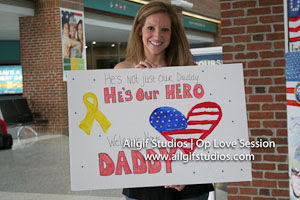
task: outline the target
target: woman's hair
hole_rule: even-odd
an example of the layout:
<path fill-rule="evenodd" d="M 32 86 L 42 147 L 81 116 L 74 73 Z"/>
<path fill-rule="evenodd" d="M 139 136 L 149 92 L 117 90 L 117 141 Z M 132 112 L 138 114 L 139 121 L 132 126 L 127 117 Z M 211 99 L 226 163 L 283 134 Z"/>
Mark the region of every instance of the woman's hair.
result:
<path fill-rule="evenodd" d="M 160 13 L 167 13 L 171 21 L 171 37 L 169 46 L 165 49 L 165 58 L 167 66 L 181 66 L 188 65 L 193 57 L 189 49 L 189 46 L 184 30 L 181 17 L 176 9 L 171 5 L 163 2 L 157 1 L 153 1 L 141 7 L 136 16 L 134 20 L 132 29 L 127 47 L 127 52 L 126 59 L 132 62 L 137 63 L 141 60 L 145 60 L 145 57 L 142 39 L 140 34 L 145 23 L 147 17 L 153 14 Z"/>
<path fill-rule="evenodd" d="M 77 24 L 77 28 L 80 23 L 82 26 L 82 20 L 80 19 Z"/>
<path fill-rule="evenodd" d="M 67 24 L 68 25 L 68 29 L 69 27 L 68 19 L 64 16 L 62 19 L 62 24 L 61 22 L 62 28 L 63 29 L 65 24 Z"/>

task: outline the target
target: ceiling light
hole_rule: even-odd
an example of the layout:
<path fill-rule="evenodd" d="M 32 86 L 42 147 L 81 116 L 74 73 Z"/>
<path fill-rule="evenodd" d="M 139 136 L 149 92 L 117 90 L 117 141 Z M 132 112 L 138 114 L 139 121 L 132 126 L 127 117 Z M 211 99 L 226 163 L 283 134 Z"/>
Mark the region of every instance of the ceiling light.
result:
<path fill-rule="evenodd" d="M 115 46 L 114 42 L 111 46 L 111 47 L 115 47 Z"/>
<path fill-rule="evenodd" d="M 187 2 L 189 1 L 179 0 L 172 0 L 171 3 L 173 5 L 184 8 L 192 8 L 193 7 L 193 3 Z"/>
<path fill-rule="evenodd" d="M 96 41 L 93 41 L 92 44 L 96 44 Z"/>
<path fill-rule="evenodd" d="M 142 0 L 128 0 L 136 3 L 144 4 L 148 4 L 149 2 Z"/>

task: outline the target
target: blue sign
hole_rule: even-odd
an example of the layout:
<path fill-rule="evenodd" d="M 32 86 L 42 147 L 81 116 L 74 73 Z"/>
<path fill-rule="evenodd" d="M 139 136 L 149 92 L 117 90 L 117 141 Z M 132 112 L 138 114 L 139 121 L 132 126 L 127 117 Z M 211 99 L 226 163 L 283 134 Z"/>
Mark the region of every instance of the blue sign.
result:
<path fill-rule="evenodd" d="M 192 53 L 196 61 L 197 65 L 202 66 L 210 66 L 221 65 L 223 64 L 222 53 L 222 47 L 206 47 L 204 48 L 199 48 L 191 49 L 191 53 Z"/>
<path fill-rule="evenodd" d="M 23 92 L 22 72 L 22 67 L 19 65 L 15 66 L 0 66 L 0 94 L 22 94 Z"/>

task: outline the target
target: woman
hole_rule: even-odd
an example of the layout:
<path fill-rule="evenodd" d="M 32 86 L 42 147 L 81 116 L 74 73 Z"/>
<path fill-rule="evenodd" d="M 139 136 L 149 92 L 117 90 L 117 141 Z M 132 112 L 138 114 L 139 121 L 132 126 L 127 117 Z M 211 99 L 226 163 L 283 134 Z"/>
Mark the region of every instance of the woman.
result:
<path fill-rule="evenodd" d="M 193 65 L 193 57 L 189 49 L 189 46 L 180 17 L 177 13 L 176 9 L 170 5 L 162 2 L 155 1 L 149 3 L 141 8 L 137 14 L 134 21 L 127 48 L 127 53 L 126 60 L 116 65 L 114 69 L 127 68 L 153 68 L 171 66 L 180 66 Z M 208 198 L 208 192 L 213 190 L 212 184 L 204 184 L 200 185 L 171 185 L 163 187 L 131 188 L 122 190 L 127 200 L 136 199 L 151 199 L 156 200 L 163 199 L 170 199 L 203 200 Z"/>
<path fill-rule="evenodd" d="M 62 35 L 63 51 L 63 57 L 66 58 L 70 58 L 70 45 L 69 30 L 69 26 L 68 22 L 66 18 L 63 18 L 62 23 Z"/>
<path fill-rule="evenodd" d="M 84 44 L 83 37 L 83 29 L 82 20 L 79 20 L 78 24 L 77 25 L 77 37 L 78 35 L 77 39 L 80 43 L 80 48 L 82 54 L 83 51 L 83 42 Z"/>

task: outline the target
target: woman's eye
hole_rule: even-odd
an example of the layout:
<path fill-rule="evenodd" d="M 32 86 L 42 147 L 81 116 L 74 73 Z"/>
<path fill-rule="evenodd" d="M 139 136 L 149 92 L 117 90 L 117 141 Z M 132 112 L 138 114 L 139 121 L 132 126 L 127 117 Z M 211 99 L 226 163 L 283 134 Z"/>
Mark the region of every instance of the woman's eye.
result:
<path fill-rule="evenodd" d="M 150 26 L 148 26 L 147 29 L 151 31 L 155 30 L 154 29 L 154 27 Z"/>
<path fill-rule="evenodd" d="M 162 32 L 169 32 L 170 29 L 168 28 L 162 28 L 162 30 L 161 28 Z"/>

